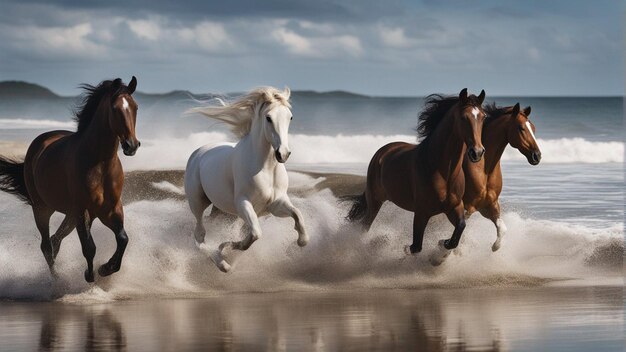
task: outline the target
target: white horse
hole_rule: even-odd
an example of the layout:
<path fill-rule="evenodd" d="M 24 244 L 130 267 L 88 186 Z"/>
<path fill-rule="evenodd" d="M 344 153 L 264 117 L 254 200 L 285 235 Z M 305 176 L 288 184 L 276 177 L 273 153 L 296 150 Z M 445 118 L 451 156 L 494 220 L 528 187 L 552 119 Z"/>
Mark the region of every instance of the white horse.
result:
<path fill-rule="evenodd" d="M 292 217 L 295 221 L 295 229 L 298 233 L 297 244 L 302 247 L 308 243 L 308 236 L 304 227 L 302 214 L 291 202 L 287 194 L 288 184 L 288 175 L 284 164 L 291 154 L 288 144 L 288 131 L 292 115 L 289 99 L 290 93 L 288 87 L 283 91 L 270 87 L 262 87 L 252 91 L 231 103 L 226 103 L 220 100 L 221 106 L 196 107 L 187 112 L 197 113 L 229 124 L 233 133 L 240 139 L 238 143 L 224 143 L 213 146 L 204 146 L 193 152 L 187 163 L 184 186 L 189 206 L 197 221 L 194 233 L 195 241 L 202 244 L 206 232 L 203 223 L 203 212 L 213 203 L 212 213 L 217 208 L 224 212 L 239 216 L 245 223 L 246 236 L 242 241 L 222 243 L 212 259 L 221 271 L 228 272 L 232 266 L 225 254 L 224 249 L 247 250 L 262 234 L 258 218 L 269 213 L 279 217 Z"/>

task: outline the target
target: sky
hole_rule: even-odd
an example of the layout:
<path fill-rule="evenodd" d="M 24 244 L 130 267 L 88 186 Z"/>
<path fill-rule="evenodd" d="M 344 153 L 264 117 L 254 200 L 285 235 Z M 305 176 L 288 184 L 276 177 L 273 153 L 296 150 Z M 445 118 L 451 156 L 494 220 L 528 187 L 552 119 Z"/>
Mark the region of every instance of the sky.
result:
<path fill-rule="evenodd" d="M 104 79 L 121 77 L 128 82 L 133 74 L 138 78 L 138 91 L 161 92 L 183 89 L 198 93 L 241 92 L 261 85 L 286 86 L 296 90 L 344 90 L 376 96 L 412 96 L 457 92 L 466 86 L 473 92 L 484 88 L 488 95 L 540 96 L 587 95 L 624 95 L 624 1 L 616 0 L 510 0 L 431 0 L 411 1 L 389 0 L 278 0 L 206 1 L 123 0 L 87 1 L 0 0 L 0 80 L 22 80 L 43 85 L 62 95 L 76 95 L 80 83 L 96 83 Z"/>

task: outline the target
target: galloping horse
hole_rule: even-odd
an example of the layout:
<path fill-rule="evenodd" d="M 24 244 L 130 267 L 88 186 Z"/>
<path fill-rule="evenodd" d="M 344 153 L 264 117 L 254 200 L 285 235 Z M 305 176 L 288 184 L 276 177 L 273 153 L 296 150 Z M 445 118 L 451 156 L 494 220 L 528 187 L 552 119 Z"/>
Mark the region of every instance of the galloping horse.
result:
<path fill-rule="evenodd" d="M 485 96 L 484 89 L 479 96 L 472 95 L 468 96 L 467 89 L 463 89 L 458 96 L 445 97 L 440 95 L 432 95 L 427 98 L 425 110 L 419 116 L 418 134 L 424 138 L 418 145 L 400 142 L 396 142 L 385 145 L 376 152 L 369 165 L 365 192 L 361 195 L 348 197 L 354 202 L 346 219 L 353 221 L 360 220 L 368 231 L 384 201 L 389 200 L 403 209 L 414 212 L 413 229 L 413 242 L 407 249 L 412 255 L 422 250 L 423 235 L 429 219 L 436 214 L 445 213 L 455 229 L 450 239 L 438 243 L 448 250 L 456 248 L 465 227 L 463 196 L 465 186 L 462 165 L 466 151 L 471 162 L 479 162 L 485 152 L 481 140 L 482 127 L 485 116 L 482 106 Z"/>
<path fill-rule="evenodd" d="M 295 228 L 299 236 L 297 244 L 302 247 L 308 243 L 308 237 L 303 224 L 302 214 L 291 202 L 287 194 L 288 182 L 288 175 L 284 165 L 291 153 L 288 146 L 288 131 L 292 115 L 289 102 L 290 90 L 281 91 L 271 87 L 257 88 L 230 104 L 222 102 L 222 106 L 192 108 L 190 112 L 200 114 L 229 124 L 233 132 L 240 140 L 237 144 L 226 143 L 215 146 L 204 146 L 198 149 L 190 156 L 186 169 L 184 186 L 190 208 L 197 221 L 194 233 L 195 241 L 202 244 L 206 233 L 203 223 L 203 213 L 209 205 L 213 204 L 212 212 L 221 211 L 239 216 L 245 223 L 246 238 L 240 241 L 222 243 L 212 259 L 221 271 L 227 272 L 232 268 L 224 253 L 224 249 L 247 250 L 261 235 L 258 217 L 270 213 L 279 217 L 292 217 L 295 221 Z"/>
<path fill-rule="evenodd" d="M 485 111 L 487 115 L 483 128 L 483 140 L 486 151 L 484 159 L 476 163 L 470 162 L 469 158 L 465 158 L 463 165 L 465 176 L 465 193 L 463 199 L 466 211 L 466 217 L 477 211 L 494 223 L 497 229 L 497 238 L 492 247 L 492 251 L 496 251 L 500 248 L 502 239 L 506 231 L 506 227 L 500 216 L 500 205 L 498 199 L 502 189 L 502 175 L 500 163 L 501 156 L 508 144 L 517 149 L 525 156 L 531 165 L 538 165 L 541 159 L 541 153 L 535 137 L 535 127 L 528 117 L 531 112 L 530 106 L 520 111 L 519 103 L 512 107 L 498 107 L 494 104 L 486 106 Z"/>
<path fill-rule="evenodd" d="M 96 249 L 90 230 L 93 221 L 96 217 L 115 234 L 117 245 L 116 251 L 107 263 L 99 267 L 99 276 L 107 276 L 119 270 L 128 240 L 124 227 L 124 215 L 120 198 L 124 180 L 122 165 L 117 155 L 118 145 L 122 147 L 125 155 L 133 156 L 140 144 L 135 135 L 137 105 L 132 96 L 138 80 L 133 76 L 128 86 L 124 85 L 120 79 L 102 81 L 98 86 L 82 85 L 86 92 L 83 103 L 76 115 L 77 132 L 59 130 L 43 133 L 30 144 L 23 163 L 0 156 L 0 190 L 14 194 L 32 207 L 37 228 L 41 234 L 41 249 L 52 274 L 56 275 L 53 265 L 63 239 L 76 227 L 87 266 L 84 275 L 86 281 L 94 282 L 93 263 Z M 49 237 L 49 219 L 55 211 L 66 214 L 62 224 L 53 236 Z"/>

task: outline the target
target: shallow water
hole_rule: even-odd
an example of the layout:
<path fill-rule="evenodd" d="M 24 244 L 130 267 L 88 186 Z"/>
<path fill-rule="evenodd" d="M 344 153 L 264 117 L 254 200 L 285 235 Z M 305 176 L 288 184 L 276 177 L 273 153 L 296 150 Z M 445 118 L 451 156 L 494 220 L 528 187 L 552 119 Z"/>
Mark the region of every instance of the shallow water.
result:
<path fill-rule="evenodd" d="M 623 288 L 605 287 L 541 287 L 539 288 L 404 290 L 385 290 L 255 294 L 241 294 L 189 299 L 130 301 L 85 305 L 71 304 L 23 302 L 4 302 L 0 304 L 0 343 L 4 350 L 90 351 L 121 350 L 203 350 L 244 351 L 270 350 L 275 351 L 361 351 L 366 350 L 475 351 L 617 351 L 623 348 Z"/>

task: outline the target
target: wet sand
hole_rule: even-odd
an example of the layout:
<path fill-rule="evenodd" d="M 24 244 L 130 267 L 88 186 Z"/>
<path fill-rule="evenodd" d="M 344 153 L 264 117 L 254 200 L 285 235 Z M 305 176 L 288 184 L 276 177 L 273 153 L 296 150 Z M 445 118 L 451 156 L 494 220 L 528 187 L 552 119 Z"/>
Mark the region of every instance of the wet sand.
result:
<path fill-rule="evenodd" d="M 182 189 L 184 180 L 184 170 L 150 170 L 148 171 L 134 171 L 126 172 L 125 178 L 125 182 L 122 199 L 125 204 L 131 203 L 140 200 L 160 200 L 171 198 L 182 200 L 184 196 L 156 187 L 155 184 L 166 182 Z M 328 189 L 337 197 L 345 195 L 357 194 L 363 192 L 365 185 L 365 177 L 356 175 L 336 173 L 317 173 L 294 170 L 292 172 L 302 173 L 315 179 L 323 179 L 315 184 L 312 190 L 309 186 L 292 186 L 288 189 L 290 194 L 302 196 L 313 191 L 319 191 L 324 189 Z"/>
<path fill-rule="evenodd" d="M 537 287 L 521 288 L 344 291 L 235 294 L 194 299 L 174 299 L 127 301 L 92 304 L 79 304 L 35 302 L 0 302 L 0 345 L 2 350 L 90 351 L 109 350 L 188 351 L 193 350 L 246 351 L 363 351 L 367 350 L 472 351 L 618 351 L 623 349 L 623 289 L 618 287 Z"/>

